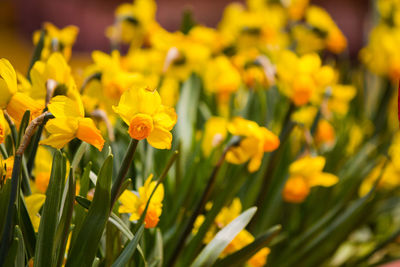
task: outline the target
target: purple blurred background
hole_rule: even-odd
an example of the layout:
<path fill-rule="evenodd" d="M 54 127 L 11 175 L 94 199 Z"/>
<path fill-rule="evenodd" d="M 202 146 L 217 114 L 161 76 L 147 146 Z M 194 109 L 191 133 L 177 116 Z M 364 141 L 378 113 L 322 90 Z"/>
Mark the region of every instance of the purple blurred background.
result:
<path fill-rule="evenodd" d="M 105 28 L 113 23 L 115 9 L 120 3 L 132 1 L 114 0 L 67 0 L 2 0 L 0 4 L 0 28 L 12 28 L 15 35 L 25 41 L 27 46 L 31 45 L 32 31 L 39 29 L 44 21 L 49 21 L 60 27 L 72 24 L 77 26 L 81 29 L 73 52 L 86 52 L 98 49 L 108 51 L 109 43 L 104 34 Z M 355 58 L 365 39 L 365 34 L 371 12 L 370 1 L 362 0 L 314 0 L 310 1 L 327 9 L 348 39 L 350 55 Z M 158 0 L 157 19 L 167 30 L 176 30 L 180 27 L 182 12 L 186 9 L 192 10 L 195 20 L 199 23 L 209 26 L 216 26 L 221 18 L 224 7 L 232 1 L 226 0 L 205 0 L 201 1 L 187 0 Z M 0 46 L 0 57 L 4 57 L 6 52 L 4 46 Z"/>

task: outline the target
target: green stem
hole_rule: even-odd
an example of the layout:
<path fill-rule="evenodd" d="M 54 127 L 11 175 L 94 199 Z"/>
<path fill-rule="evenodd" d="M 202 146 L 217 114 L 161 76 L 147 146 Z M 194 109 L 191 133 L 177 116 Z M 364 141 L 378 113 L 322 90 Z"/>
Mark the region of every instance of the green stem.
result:
<path fill-rule="evenodd" d="M 7 159 L 8 158 L 8 154 L 6 150 L 6 149 L 3 144 L 0 144 L 0 152 L 4 159 Z"/>
<path fill-rule="evenodd" d="M 225 148 L 223 153 L 216 164 L 208 180 L 208 182 L 198 203 L 194 210 L 176 244 L 171 257 L 167 262 L 168 264 L 165 266 L 174 266 L 175 263 L 178 257 L 181 252 L 186 240 L 188 236 L 191 232 L 195 221 L 198 216 L 203 210 L 213 190 L 216 181 L 217 175 L 225 159 L 226 154 L 231 147 L 238 144 L 237 142 L 233 142 Z"/>
<path fill-rule="evenodd" d="M 40 38 L 34 50 L 32 58 L 30 64 L 28 68 L 27 75 L 28 80 L 31 81 L 30 72 L 33 66 L 36 61 L 40 60 L 41 54 L 44 47 L 44 40 L 46 32 L 45 29 L 42 29 L 40 34 Z"/>
<path fill-rule="evenodd" d="M 120 189 L 122 185 L 126 175 L 133 160 L 134 155 L 139 141 L 135 139 L 131 139 L 128 149 L 125 155 L 120 169 L 119 170 L 117 177 L 114 182 L 112 186 L 111 193 L 111 211 L 115 203 L 120 192 Z"/>
<path fill-rule="evenodd" d="M 255 205 L 261 211 L 263 207 L 263 203 L 269 190 L 269 187 L 271 182 L 280 158 L 283 151 L 283 147 L 289 136 L 294 127 L 294 125 L 291 120 L 291 116 L 295 109 L 295 107 L 292 102 L 287 112 L 283 123 L 283 127 L 279 136 L 280 142 L 278 149 L 273 152 L 270 157 L 263 179 L 261 187 Z M 257 212 L 253 219 L 250 223 L 250 228 L 256 221 L 256 219 L 262 212 Z"/>

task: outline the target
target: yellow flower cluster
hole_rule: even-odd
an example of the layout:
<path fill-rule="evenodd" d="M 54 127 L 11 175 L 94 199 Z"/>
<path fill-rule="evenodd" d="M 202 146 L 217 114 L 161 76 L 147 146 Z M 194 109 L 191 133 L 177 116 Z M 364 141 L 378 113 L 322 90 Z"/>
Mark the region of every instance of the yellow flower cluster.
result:
<path fill-rule="evenodd" d="M 369 70 L 376 74 L 387 77 L 395 81 L 400 78 L 400 52 L 398 48 L 398 45 L 400 41 L 400 2 L 393 0 L 378 0 L 377 4 L 380 16 L 380 22 L 372 30 L 369 36 L 369 41 L 366 47 L 363 48 L 360 52 L 360 60 L 367 66 Z"/>

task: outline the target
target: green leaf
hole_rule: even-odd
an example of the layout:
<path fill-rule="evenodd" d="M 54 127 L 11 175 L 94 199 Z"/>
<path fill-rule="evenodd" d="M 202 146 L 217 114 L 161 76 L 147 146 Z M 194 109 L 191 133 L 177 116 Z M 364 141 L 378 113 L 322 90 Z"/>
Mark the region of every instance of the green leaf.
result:
<path fill-rule="evenodd" d="M 113 164 L 113 158 L 111 154 L 105 161 L 99 173 L 92 203 L 89 208 L 88 213 L 81 226 L 75 241 L 72 245 L 66 264 L 67 267 L 72 266 L 91 266 L 95 258 L 98 247 L 110 213 L 111 187 L 111 183 Z"/>
<path fill-rule="evenodd" d="M 65 161 L 60 151 L 58 149 L 54 154 L 51 174 L 48 188 L 46 194 L 46 199 L 44 204 L 39 227 L 34 260 L 34 267 L 49 266 L 54 266 L 56 259 L 54 253 L 56 231 L 58 223 L 60 206 L 64 180 L 65 178 Z"/>
<path fill-rule="evenodd" d="M 22 195 L 20 197 L 20 225 L 22 233 L 24 238 L 24 242 L 26 249 L 27 254 L 29 259 L 33 256 L 35 252 L 36 236 L 32 223 L 29 216 L 25 201 Z"/>
<path fill-rule="evenodd" d="M 251 243 L 239 250 L 229 255 L 216 263 L 214 266 L 241 266 L 261 249 L 267 246 L 277 234 L 281 231 L 282 227 L 278 225 L 271 228 L 265 233 L 260 236 Z"/>
<path fill-rule="evenodd" d="M 30 112 L 28 109 L 24 114 L 19 127 L 18 139 L 17 144 L 17 146 L 18 148 L 21 143 L 22 139 L 25 133 L 25 131 L 29 123 L 30 119 Z"/>
<path fill-rule="evenodd" d="M 144 224 L 142 224 L 136 233 L 135 237 L 131 240 L 121 254 L 116 260 L 113 264 L 112 267 L 122 267 L 126 265 L 133 255 L 143 234 L 144 230 Z"/>
<path fill-rule="evenodd" d="M 76 230 L 72 232 L 70 243 L 73 244 L 75 240 L 79 230 L 80 229 L 85 217 L 86 217 L 86 213 L 85 209 L 78 205 L 74 208 L 75 212 L 74 221 L 73 221 Z M 80 180 L 80 190 L 79 194 L 82 196 L 86 196 L 89 190 L 90 182 L 89 175 L 91 171 L 92 164 L 93 163 L 89 162 L 84 169 L 83 173 Z"/>
<path fill-rule="evenodd" d="M 18 247 L 16 255 L 15 264 L 15 266 L 24 266 L 25 260 L 25 251 L 23 238 L 22 233 L 18 225 L 16 225 L 15 230 L 15 238 L 18 239 Z"/>
<path fill-rule="evenodd" d="M 177 114 L 179 119 L 176 125 L 176 140 L 180 140 L 182 149 L 182 159 L 185 159 L 187 155 L 190 151 L 195 130 L 197 110 L 193 108 L 198 106 L 199 99 L 201 86 L 201 82 L 199 78 L 195 75 L 191 75 L 189 79 L 185 81 L 182 87 L 178 104 L 177 105 Z M 182 166 L 186 166 L 184 161 Z"/>
<path fill-rule="evenodd" d="M 219 256 L 222 252 L 236 236 L 241 231 L 244 229 L 254 215 L 257 209 L 256 207 L 252 207 L 244 212 L 225 227 L 217 233 L 213 239 L 201 252 L 197 257 L 191 266 L 194 267 L 210 266 L 215 263 Z"/>
<path fill-rule="evenodd" d="M 152 252 L 149 258 L 148 262 L 148 266 L 151 267 L 162 267 L 164 255 L 163 254 L 163 238 L 160 229 L 157 228 L 156 230 L 155 243 L 153 247 Z"/>
<path fill-rule="evenodd" d="M 65 255 L 65 251 L 69 233 L 70 231 L 70 224 L 72 219 L 72 215 L 74 206 L 75 188 L 75 185 L 73 177 L 73 170 L 71 167 L 67 185 L 68 188 L 66 197 L 62 211 L 62 213 L 56 234 L 56 247 L 55 252 L 57 256 L 57 266 L 61 266 L 63 262 Z"/>
<path fill-rule="evenodd" d="M 43 28 L 41 31 L 39 40 L 34 50 L 34 51 L 30 64 L 28 68 L 27 77 L 30 82 L 30 72 L 33 66 L 36 61 L 40 60 L 42 51 L 44 46 L 44 41 L 46 33 L 46 32 Z"/>

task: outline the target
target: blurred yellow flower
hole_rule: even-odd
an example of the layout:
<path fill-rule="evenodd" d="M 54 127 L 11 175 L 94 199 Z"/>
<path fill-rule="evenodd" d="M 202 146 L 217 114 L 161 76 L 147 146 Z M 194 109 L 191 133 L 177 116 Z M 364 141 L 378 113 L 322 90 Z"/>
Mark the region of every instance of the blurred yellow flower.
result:
<path fill-rule="evenodd" d="M 71 56 L 72 47 L 75 42 L 77 35 L 79 31 L 78 27 L 70 25 L 62 29 L 57 28 L 56 26 L 48 22 L 44 22 L 43 28 L 45 31 L 44 46 L 41 55 L 41 60 L 45 60 L 54 52 L 61 52 L 67 61 Z M 33 42 L 36 46 L 40 39 L 41 31 L 35 31 L 33 35 Z"/>
<path fill-rule="evenodd" d="M 326 12 L 323 8 L 315 6 L 310 6 L 306 11 L 306 22 L 320 31 L 321 31 L 323 38 L 322 38 L 325 42 L 326 48 L 330 51 L 334 53 L 338 54 L 344 51 L 347 46 L 347 42 L 346 38 L 337 26 L 336 24 L 330 16 L 328 12 Z"/>
<path fill-rule="evenodd" d="M 151 194 L 155 187 L 158 182 L 152 181 L 153 175 L 151 174 L 147 179 L 142 187 L 139 188 L 138 192 L 134 192 L 127 190 L 124 191 L 119 198 L 121 204 L 119 208 L 119 213 L 131 213 L 129 220 L 134 221 L 139 220 L 141 216 L 144 211 Z M 164 196 L 164 188 L 161 183 L 156 190 L 150 201 L 144 221 L 145 223 L 145 228 L 152 228 L 156 227 L 159 221 L 159 218 L 162 212 L 162 203 Z"/>
<path fill-rule="evenodd" d="M 270 152 L 278 148 L 280 143 L 279 138 L 265 127 L 261 127 L 256 123 L 236 116 L 228 125 L 228 130 L 231 134 L 242 137 L 239 145 L 234 147 L 230 148 L 226 155 L 226 160 L 231 163 L 236 164 L 241 164 L 249 160 L 248 169 L 249 172 L 256 172 L 260 167 L 264 152 Z"/>
<path fill-rule="evenodd" d="M 107 28 L 106 33 L 107 37 L 114 41 L 126 43 L 133 43 L 134 45 L 139 47 L 145 40 L 153 24 L 156 24 L 155 19 L 156 10 L 157 6 L 154 0 L 134 0 L 132 4 L 125 3 L 120 5 L 115 11 L 116 21 L 114 25 Z"/>
<path fill-rule="evenodd" d="M 228 122 L 225 118 L 221 117 L 210 117 L 205 124 L 204 134 L 202 142 L 202 148 L 203 154 L 206 158 L 207 157 L 211 154 L 212 150 L 217 147 L 226 139 L 227 133 L 227 128 Z"/>
<path fill-rule="evenodd" d="M 217 94 L 218 103 L 222 106 L 226 106 L 229 102 L 230 95 L 238 90 L 241 83 L 241 79 L 239 71 L 235 68 L 227 57 L 223 56 L 218 56 L 208 62 L 204 75 L 204 79 L 205 89 L 210 93 Z"/>
<path fill-rule="evenodd" d="M 331 97 L 329 98 L 328 105 L 329 110 L 330 110 L 336 113 L 337 115 L 342 116 L 346 115 L 349 108 L 349 104 L 352 99 L 356 96 L 357 90 L 354 86 L 350 85 L 344 85 L 336 84 L 332 86 L 331 91 Z"/>
<path fill-rule="evenodd" d="M 321 119 L 318 123 L 315 137 L 315 141 L 317 145 L 321 145 L 323 144 L 328 146 L 331 147 L 334 143 L 336 135 L 335 134 L 335 130 L 331 124 L 326 120 L 325 119 Z"/>
<path fill-rule="evenodd" d="M 289 168 L 289 177 L 284 187 L 282 194 L 285 201 L 295 203 L 299 203 L 303 202 L 308 195 L 310 191 L 311 187 L 318 186 L 330 187 L 338 182 L 338 177 L 332 174 L 323 172 L 322 171 L 325 165 L 325 158 L 321 156 L 312 157 L 310 156 L 306 156 L 299 159 L 292 163 Z"/>
<path fill-rule="evenodd" d="M 158 149 L 171 149 L 172 135 L 170 132 L 176 123 L 177 117 L 174 109 L 161 104 L 161 98 L 156 90 L 151 90 L 148 88 L 133 88 L 124 92 L 118 105 L 113 107 L 115 112 L 119 114 L 125 123 L 129 125 L 129 133 L 132 138 L 138 140 L 147 139 L 150 145 Z"/>
<path fill-rule="evenodd" d="M 30 96 L 36 100 L 41 101 L 45 104 L 46 98 L 49 100 L 54 96 L 59 95 L 63 95 L 70 96 L 76 92 L 77 92 L 75 81 L 71 73 L 71 69 L 70 67 L 61 53 L 55 52 L 45 61 L 37 61 L 33 66 L 30 72 L 32 83 L 32 87 L 30 91 Z"/>
<path fill-rule="evenodd" d="M 49 111 L 53 114 L 55 118 L 48 121 L 45 128 L 50 133 L 50 137 L 40 142 L 40 144 L 47 145 L 60 149 L 75 137 L 94 146 L 101 151 L 104 144 L 104 140 L 99 131 L 96 127 L 92 119 L 84 117 L 84 109 L 79 94 L 76 94 L 73 99 L 60 95 L 53 98 L 50 102 L 48 106 Z"/>
<path fill-rule="evenodd" d="M 239 198 L 234 198 L 230 206 L 223 207 L 220 211 L 214 221 L 214 223 L 208 231 L 203 241 L 204 244 L 211 242 L 211 241 L 219 230 L 223 228 L 240 215 L 242 211 L 242 206 Z M 222 258 L 240 249 L 253 242 L 255 239 L 251 233 L 244 229 L 231 241 L 221 254 L 220 257 Z M 249 260 L 247 263 L 249 266 L 260 267 L 265 265 L 267 257 L 270 252 L 269 248 L 265 247 L 260 250 L 254 255 Z M 196 219 L 194 226 L 193 233 L 196 233 L 201 226 L 205 219 L 204 215 L 199 215 Z"/>
<path fill-rule="evenodd" d="M 40 216 L 39 212 L 45 201 L 46 197 L 46 195 L 37 193 L 33 194 L 26 197 L 25 198 L 26 205 L 31 222 L 35 232 L 38 232 L 39 227 L 40 223 Z"/>
<path fill-rule="evenodd" d="M 277 67 L 277 74 L 280 82 L 279 87 L 283 94 L 289 97 L 296 106 L 301 106 L 311 102 L 319 102 L 327 86 L 333 84 L 335 80 L 335 74 L 332 68 L 328 66 L 322 66 L 320 57 L 315 53 L 308 54 L 298 57 L 294 52 L 287 50 L 283 50 L 278 58 Z"/>

